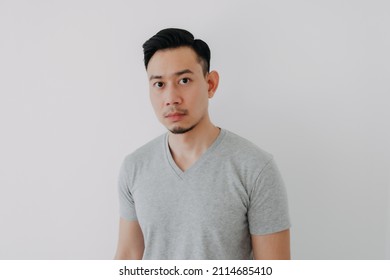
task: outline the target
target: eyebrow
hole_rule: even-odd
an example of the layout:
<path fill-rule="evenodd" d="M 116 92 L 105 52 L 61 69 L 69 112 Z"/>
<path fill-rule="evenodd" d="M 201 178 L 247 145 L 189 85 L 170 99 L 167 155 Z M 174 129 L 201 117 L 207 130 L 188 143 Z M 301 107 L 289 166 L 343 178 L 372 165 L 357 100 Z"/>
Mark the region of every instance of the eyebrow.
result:
<path fill-rule="evenodd" d="M 195 74 L 189 69 L 186 69 L 173 73 L 172 77 L 173 76 L 179 76 L 185 74 Z M 160 75 L 151 75 L 149 79 L 150 80 L 157 79 L 161 79 L 164 77 Z"/>

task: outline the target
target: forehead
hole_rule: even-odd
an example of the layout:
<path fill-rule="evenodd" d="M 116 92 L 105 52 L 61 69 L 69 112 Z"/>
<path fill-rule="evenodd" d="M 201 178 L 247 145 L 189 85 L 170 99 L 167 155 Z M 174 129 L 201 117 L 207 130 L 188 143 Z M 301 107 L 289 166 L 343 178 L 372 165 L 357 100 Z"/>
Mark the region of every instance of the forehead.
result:
<path fill-rule="evenodd" d="M 180 48 L 168 49 L 160 50 L 155 53 L 150 60 L 148 65 L 147 72 L 150 75 L 168 75 L 180 71 L 184 69 L 190 69 L 195 73 L 202 72 L 202 68 L 197 56 L 194 50 L 189 47 L 178 47 Z"/>

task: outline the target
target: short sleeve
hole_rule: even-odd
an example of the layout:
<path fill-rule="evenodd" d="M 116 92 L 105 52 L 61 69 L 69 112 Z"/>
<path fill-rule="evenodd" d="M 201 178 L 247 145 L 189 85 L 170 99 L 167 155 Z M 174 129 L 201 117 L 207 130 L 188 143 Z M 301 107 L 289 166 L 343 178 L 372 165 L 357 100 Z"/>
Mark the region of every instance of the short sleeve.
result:
<path fill-rule="evenodd" d="M 129 175 L 130 171 L 127 167 L 126 162 L 126 158 L 122 164 L 120 169 L 118 181 L 119 206 L 120 216 L 125 219 L 130 221 L 138 219 L 136 213 L 134 200 L 132 194 L 130 190 L 130 184 Z"/>
<path fill-rule="evenodd" d="M 288 207 L 287 195 L 283 180 L 277 167 L 273 159 L 271 159 L 263 169 L 258 176 L 250 194 L 250 199 L 248 213 L 248 220 L 250 233 L 254 235 L 263 235 L 278 232 L 290 228 L 290 221 Z"/>

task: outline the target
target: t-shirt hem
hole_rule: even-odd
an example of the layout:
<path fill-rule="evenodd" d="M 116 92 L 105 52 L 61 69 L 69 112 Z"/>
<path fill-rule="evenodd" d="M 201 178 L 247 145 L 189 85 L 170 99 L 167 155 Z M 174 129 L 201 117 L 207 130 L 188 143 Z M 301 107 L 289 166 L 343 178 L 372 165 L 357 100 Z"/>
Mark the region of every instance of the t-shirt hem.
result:
<path fill-rule="evenodd" d="M 127 221 L 138 221 L 138 218 L 133 216 L 129 216 L 131 217 L 124 215 L 120 214 L 122 215 L 119 216 Z"/>
<path fill-rule="evenodd" d="M 290 229 L 291 228 L 291 224 L 288 224 L 288 225 L 281 227 L 269 229 L 261 231 L 250 231 L 250 234 L 253 235 L 266 235 L 275 233 Z"/>

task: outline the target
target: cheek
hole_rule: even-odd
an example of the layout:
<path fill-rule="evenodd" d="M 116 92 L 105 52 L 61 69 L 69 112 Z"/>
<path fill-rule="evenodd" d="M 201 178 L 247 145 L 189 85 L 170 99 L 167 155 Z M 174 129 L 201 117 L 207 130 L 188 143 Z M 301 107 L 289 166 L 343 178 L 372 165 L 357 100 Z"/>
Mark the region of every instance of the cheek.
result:
<path fill-rule="evenodd" d="M 193 103 L 195 103 L 199 105 L 203 105 L 206 103 L 208 103 L 208 93 L 207 88 L 205 85 L 201 85 L 201 86 L 193 90 L 193 91 L 191 94 L 192 99 Z"/>
<path fill-rule="evenodd" d="M 192 105 L 193 103 L 192 109 L 198 113 L 195 114 L 198 114 L 203 115 L 208 109 L 208 96 L 205 94 L 201 95 L 203 96 L 199 96 L 193 100 L 192 101 Z"/>
<path fill-rule="evenodd" d="M 161 102 L 157 96 L 152 93 L 151 93 L 149 97 L 150 99 L 151 104 L 152 106 L 156 113 L 157 112 L 159 111 L 161 106 L 160 103 Z"/>

